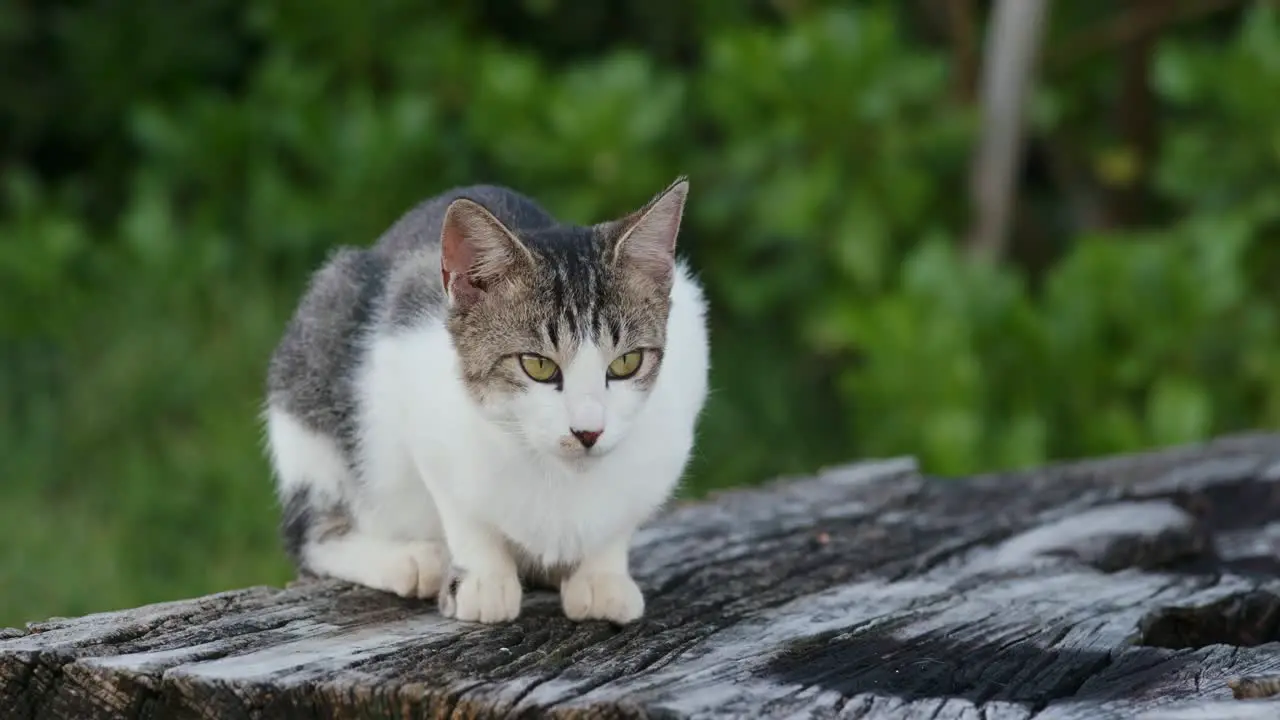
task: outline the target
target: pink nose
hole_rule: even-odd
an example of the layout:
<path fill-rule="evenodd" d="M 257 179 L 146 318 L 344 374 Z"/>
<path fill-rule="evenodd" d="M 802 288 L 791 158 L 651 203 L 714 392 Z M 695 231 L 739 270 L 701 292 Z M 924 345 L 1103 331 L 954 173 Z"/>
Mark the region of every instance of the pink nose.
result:
<path fill-rule="evenodd" d="M 571 432 L 582 444 L 586 448 L 590 448 L 595 445 L 602 432 L 602 431 L 571 430 Z"/>

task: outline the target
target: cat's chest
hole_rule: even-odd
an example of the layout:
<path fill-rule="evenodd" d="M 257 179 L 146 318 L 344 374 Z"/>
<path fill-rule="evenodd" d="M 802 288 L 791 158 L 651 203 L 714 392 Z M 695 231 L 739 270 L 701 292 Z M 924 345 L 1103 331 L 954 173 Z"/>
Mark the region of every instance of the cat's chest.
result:
<path fill-rule="evenodd" d="M 648 503 L 643 490 L 628 473 L 612 472 L 603 464 L 596 472 L 571 473 L 526 463 L 506 468 L 490 476 L 496 480 L 488 497 L 480 506 L 492 524 L 533 558 L 547 565 L 576 563 L 585 555 L 597 550 L 631 523 L 637 510 Z"/>

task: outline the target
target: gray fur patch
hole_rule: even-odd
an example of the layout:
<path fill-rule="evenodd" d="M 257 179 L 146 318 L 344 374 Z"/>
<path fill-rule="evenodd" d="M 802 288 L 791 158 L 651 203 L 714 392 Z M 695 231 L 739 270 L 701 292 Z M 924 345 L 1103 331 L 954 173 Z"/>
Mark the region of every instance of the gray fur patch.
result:
<path fill-rule="evenodd" d="M 294 565 L 304 570 L 303 551 L 306 546 L 346 534 L 351 528 L 350 514 L 340 502 L 319 502 L 310 488 L 305 486 L 294 490 L 283 498 L 280 531 L 284 550 Z"/>
<path fill-rule="evenodd" d="M 384 320 L 388 329 L 393 332 L 418 327 L 423 323 L 436 319 L 442 319 L 447 301 L 439 276 L 440 257 L 439 248 L 428 248 L 401 256 L 395 265 L 388 283 L 388 294 Z"/>
<path fill-rule="evenodd" d="M 269 403 L 290 412 L 309 428 L 335 438 L 351 463 L 357 435 L 355 426 L 356 400 L 352 383 L 364 353 L 364 337 L 371 331 L 387 276 L 386 261 L 367 251 L 351 248 L 338 248 L 314 276 L 269 363 L 267 386 Z"/>
<path fill-rule="evenodd" d="M 562 582 L 568 578 L 577 568 L 577 564 L 559 564 L 547 566 L 522 547 L 509 541 L 507 547 L 509 553 L 515 560 L 520 578 L 526 587 L 554 591 L 559 591 Z"/>

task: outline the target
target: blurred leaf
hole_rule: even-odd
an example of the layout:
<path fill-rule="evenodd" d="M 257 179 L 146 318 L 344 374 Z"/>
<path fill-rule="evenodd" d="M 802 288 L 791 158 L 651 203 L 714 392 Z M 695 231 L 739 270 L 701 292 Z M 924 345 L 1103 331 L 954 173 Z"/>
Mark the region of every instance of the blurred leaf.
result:
<path fill-rule="evenodd" d="M 1159 445 L 1168 445 L 1188 443 L 1205 438 L 1211 427 L 1211 403 L 1202 388 L 1196 383 L 1184 378 L 1167 376 L 1157 379 L 1152 388 L 1147 410 L 1152 442 Z"/>

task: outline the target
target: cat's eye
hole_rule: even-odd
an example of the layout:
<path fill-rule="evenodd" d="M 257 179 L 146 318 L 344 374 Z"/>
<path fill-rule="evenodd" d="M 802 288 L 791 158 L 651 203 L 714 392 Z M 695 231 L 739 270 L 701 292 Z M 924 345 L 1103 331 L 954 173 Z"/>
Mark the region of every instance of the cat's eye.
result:
<path fill-rule="evenodd" d="M 609 365 L 607 375 L 609 379 L 616 380 L 625 379 L 632 376 L 640 369 L 643 357 L 643 354 L 639 351 L 631 351 L 615 358 Z"/>
<path fill-rule="evenodd" d="M 554 381 L 559 375 L 559 367 L 551 360 L 543 356 L 532 354 L 520 355 L 520 364 L 525 373 L 533 380 L 544 383 Z"/>

